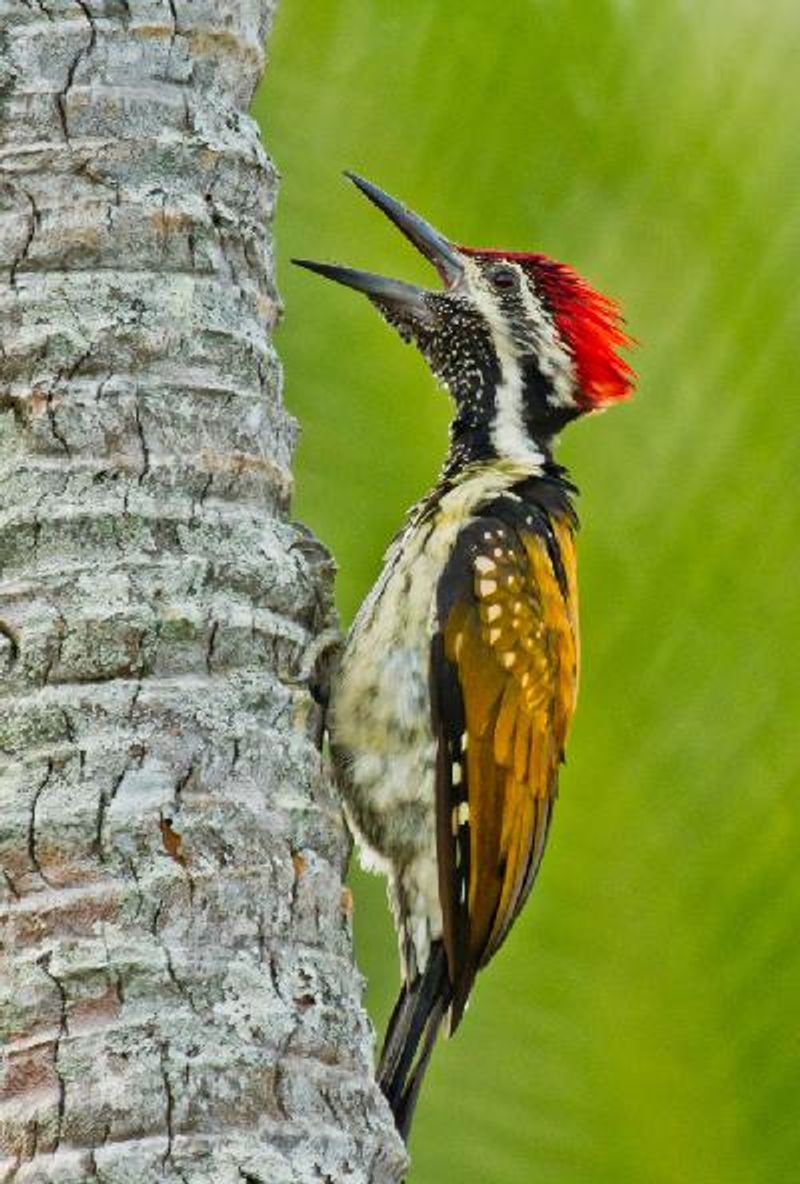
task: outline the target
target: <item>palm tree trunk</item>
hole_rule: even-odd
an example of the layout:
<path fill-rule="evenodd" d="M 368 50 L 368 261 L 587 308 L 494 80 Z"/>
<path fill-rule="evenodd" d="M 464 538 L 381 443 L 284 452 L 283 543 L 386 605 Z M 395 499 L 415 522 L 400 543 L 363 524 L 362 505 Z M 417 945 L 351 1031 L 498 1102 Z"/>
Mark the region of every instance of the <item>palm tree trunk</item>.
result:
<path fill-rule="evenodd" d="M 269 229 L 277 179 L 246 110 L 262 70 L 273 0 L 5 0 L 0 11 L 0 561 L 0 1038 L 0 1180 L 211 1183 L 397 1180 L 405 1157 L 372 1079 L 370 1033 L 352 960 L 348 898 L 341 885 L 349 844 L 319 753 L 320 713 L 307 689 L 317 638 L 332 626 L 331 565 L 320 545 L 287 518 L 293 426 L 280 401 L 280 369 L 268 337 L 277 315 Z"/>

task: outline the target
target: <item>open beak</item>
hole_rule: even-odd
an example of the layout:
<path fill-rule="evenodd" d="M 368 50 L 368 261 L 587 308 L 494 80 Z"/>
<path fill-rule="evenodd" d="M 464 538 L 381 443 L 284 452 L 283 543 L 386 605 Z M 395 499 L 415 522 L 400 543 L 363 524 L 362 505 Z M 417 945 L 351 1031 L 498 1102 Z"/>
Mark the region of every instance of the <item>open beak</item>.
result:
<path fill-rule="evenodd" d="M 434 266 L 447 289 L 455 288 L 463 276 L 463 263 L 453 246 L 427 222 L 375 185 L 351 172 L 346 172 L 346 176 L 384 213 Z M 347 267 L 301 259 L 292 259 L 295 264 L 361 292 L 372 298 L 421 314 L 425 312 L 424 297 L 426 289 L 411 284 Z"/>

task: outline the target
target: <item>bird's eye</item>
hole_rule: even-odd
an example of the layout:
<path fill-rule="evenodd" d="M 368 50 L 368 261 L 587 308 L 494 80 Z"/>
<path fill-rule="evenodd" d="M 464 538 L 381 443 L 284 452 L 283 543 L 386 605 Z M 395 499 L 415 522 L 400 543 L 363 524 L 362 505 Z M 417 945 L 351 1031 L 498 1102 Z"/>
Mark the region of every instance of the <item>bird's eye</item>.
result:
<path fill-rule="evenodd" d="M 491 274 L 492 284 L 499 289 L 509 289 L 514 287 L 516 283 L 516 276 L 514 271 L 509 268 L 503 267 L 494 270 Z"/>

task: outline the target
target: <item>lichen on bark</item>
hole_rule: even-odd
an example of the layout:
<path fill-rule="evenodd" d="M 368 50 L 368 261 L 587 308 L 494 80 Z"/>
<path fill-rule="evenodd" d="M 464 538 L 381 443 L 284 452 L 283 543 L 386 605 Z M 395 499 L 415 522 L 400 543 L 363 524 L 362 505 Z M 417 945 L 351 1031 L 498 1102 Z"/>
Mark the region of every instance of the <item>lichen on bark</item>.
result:
<path fill-rule="evenodd" d="M 406 1159 L 371 1075 L 371 1034 L 352 957 L 348 898 L 341 885 L 349 847 L 338 802 L 321 766 L 319 708 L 308 691 L 309 654 L 333 621 L 330 562 L 323 548 L 289 518 L 294 425 L 281 402 L 281 370 L 269 338 L 280 308 L 273 281 L 271 230 L 277 178 L 247 110 L 262 69 L 273 4 L 268 0 L 3 0 L 0 4 L 0 1125 L 0 1180 L 33 1181 L 337 1182 L 398 1181 Z"/>

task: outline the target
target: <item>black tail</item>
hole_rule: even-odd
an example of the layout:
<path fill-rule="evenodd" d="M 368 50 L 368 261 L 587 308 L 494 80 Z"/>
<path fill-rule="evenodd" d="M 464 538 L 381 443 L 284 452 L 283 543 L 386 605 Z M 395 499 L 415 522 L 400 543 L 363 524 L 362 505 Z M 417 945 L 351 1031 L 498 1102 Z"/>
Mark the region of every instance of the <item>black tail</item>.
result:
<path fill-rule="evenodd" d="M 404 986 L 390 1019 L 378 1069 L 378 1082 L 393 1112 L 398 1131 L 407 1140 L 420 1087 L 438 1032 L 452 997 L 445 951 L 441 940 L 432 944 L 425 970 L 410 985 Z"/>

